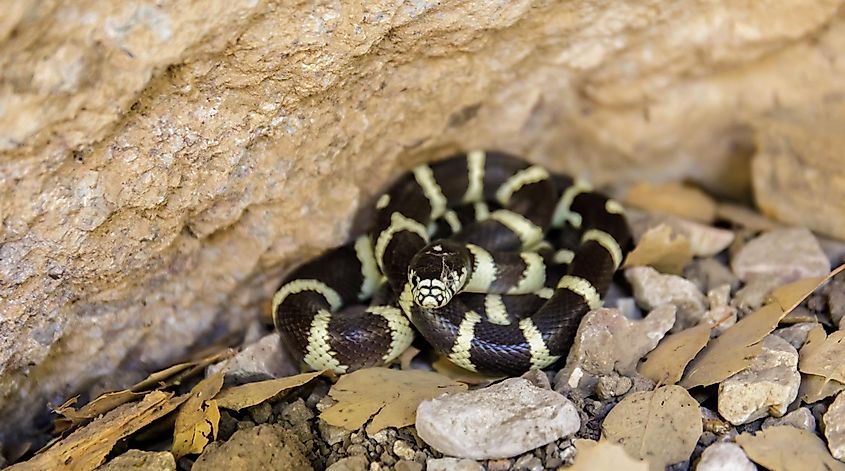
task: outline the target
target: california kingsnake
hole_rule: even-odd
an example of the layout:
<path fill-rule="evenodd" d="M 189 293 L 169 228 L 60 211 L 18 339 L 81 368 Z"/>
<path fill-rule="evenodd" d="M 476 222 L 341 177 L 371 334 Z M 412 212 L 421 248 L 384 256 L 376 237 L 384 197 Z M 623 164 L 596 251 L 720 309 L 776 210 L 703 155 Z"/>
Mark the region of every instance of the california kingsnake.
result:
<path fill-rule="evenodd" d="M 592 191 L 588 184 L 555 174 L 504 153 L 477 151 L 417 167 L 392 185 L 377 201 L 376 221 L 371 231 L 353 242 L 329 251 L 293 271 L 273 297 L 273 320 L 285 343 L 312 368 L 342 372 L 391 362 L 409 346 L 415 334 L 409 321 L 434 349 L 461 367 L 474 371 L 513 374 L 550 365 L 568 352 L 583 314 L 602 305 L 601 300 L 622 260 L 631 236 L 620 203 Z"/>

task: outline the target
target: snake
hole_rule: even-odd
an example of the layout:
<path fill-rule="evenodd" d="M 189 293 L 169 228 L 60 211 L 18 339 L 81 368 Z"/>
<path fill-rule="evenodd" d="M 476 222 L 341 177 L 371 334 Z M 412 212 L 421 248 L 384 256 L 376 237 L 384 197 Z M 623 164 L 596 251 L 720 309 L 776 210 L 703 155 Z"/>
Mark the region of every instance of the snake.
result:
<path fill-rule="evenodd" d="M 589 310 L 598 309 L 632 241 L 621 203 L 595 190 L 586 181 L 550 171 L 506 152 L 475 150 L 416 167 L 399 178 L 375 201 L 371 228 L 351 242 L 329 250 L 289 272 L 274 295 L 272 305 L 273 322 L 284 346 L 311 369 L 346 373 L 362 368 L 392 364 L 411 344 L 418 333 L 436 352 L 461 368 L 479 373 L 517 375 L 533 368 L 547 368 L 566 355 L 573 344 L 580 321 Z"/>

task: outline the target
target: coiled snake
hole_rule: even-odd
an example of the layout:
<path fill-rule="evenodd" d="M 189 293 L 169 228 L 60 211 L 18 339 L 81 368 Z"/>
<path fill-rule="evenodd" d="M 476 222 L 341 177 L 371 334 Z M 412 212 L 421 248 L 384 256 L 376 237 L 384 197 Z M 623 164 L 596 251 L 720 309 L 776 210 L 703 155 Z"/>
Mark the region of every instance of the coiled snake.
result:
<path fill-rule="evenodd" d="M 376 202 L 376 219 L 371 231 L 347 245 L 335 248 L 292 271 L 273 298 L 273 318 L 285 344 L 298 354 L 312 369 L 330 369 L 340 373 L 391 362 L 412 343 L 415 328 L 436 351 L 467 370 L 491 373 L 518 374 L 529 369 L 549 366 L 568 352 L 583 314 L 598 308 L 631 239 L 621 204 L 592 190 L 588 183 L 561 176 L 504 153 L 477 151 L 417 167 L 397 181 Z"/>

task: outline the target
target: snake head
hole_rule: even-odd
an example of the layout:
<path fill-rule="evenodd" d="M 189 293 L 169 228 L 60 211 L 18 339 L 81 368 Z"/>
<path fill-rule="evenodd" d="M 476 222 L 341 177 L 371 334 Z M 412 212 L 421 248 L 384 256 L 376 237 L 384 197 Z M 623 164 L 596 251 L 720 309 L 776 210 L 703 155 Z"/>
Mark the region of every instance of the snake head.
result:
<path fill-rule="evenodd" d="M 464 245 L 456 242 L 442 240 L 430 243 L 414 256 L 411 262 L 409 270 L 409 278 L 415 303 L 423 308 L 434 309 L 441 308 L 450 302 L 453 296 L 460 292 L 466 284 L 471 263 L 469 253 Z"/>

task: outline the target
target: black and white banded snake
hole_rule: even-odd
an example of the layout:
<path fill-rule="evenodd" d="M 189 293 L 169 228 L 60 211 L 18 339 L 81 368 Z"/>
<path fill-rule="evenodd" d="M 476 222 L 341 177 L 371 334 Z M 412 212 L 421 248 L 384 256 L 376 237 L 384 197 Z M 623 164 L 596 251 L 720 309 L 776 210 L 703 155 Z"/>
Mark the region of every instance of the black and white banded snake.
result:
<path fill-rule="evenodd" d="M 631 239 L 621 204 L 592 190 L 585 182 L 556 174 L 504 153 L 476 151 L 420 166 L 399 179 L 378 199 L 373 229 L 351 243 L 331 250 L 292 271 L 273 298 L 273 318 L 285 344 L 315 370 L 330 369 L 340 373 L 391 362 L 411 344 L 416 329 L 436 351 L 464 369 L 488 373 L 518 374 L 532 368 L 545 368 L 567 354 L 581 319 L 589 310 L 598 308 Z"/>

